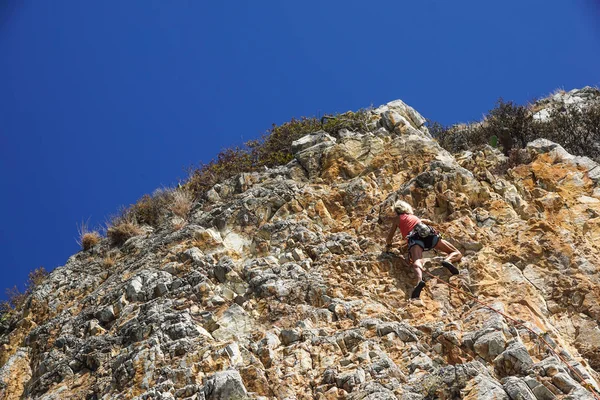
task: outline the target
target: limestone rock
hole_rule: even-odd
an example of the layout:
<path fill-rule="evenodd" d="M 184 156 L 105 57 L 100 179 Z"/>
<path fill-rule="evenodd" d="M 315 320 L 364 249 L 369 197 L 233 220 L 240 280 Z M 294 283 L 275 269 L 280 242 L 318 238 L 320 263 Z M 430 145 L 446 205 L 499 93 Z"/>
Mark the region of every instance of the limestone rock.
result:
<path fill-rule="evenodd" d="M 507 377 L 502 386 L 509 396 L 511 400 L 536 400 L 536 396 L 535 396 L 527 384 L 522 380 L 516 377 Z"/>
<path fill-rule="evenodd" d="M 463 398 L 469 400 L 511 400 L 501 385 L 491 378 L 484 375 L 478 375 L 471 382 L 469 386 L 463 390 L 464 396 Z"/>
<path fill-rule="evenodd" d="M 247 398 L 248 394 L 238 371 L 234 370 L 230 370 L 228 371 L 218 372 L 209 378 L 204 388 L 204 394 L 207 400 L 230 400 L 239 399 L 241 400 Z"/>
<path fill-rule="evenodd" d="M 312 147 L 320 143 L 335 143 L 336 139 L 331 136 L 324 131 L 320 131 L 315 133 L 305 136 L 297 140 L 292 143 L 292 153 L 298 153 L 302 151 Z"/>
<path fill-rule="evenodd" d="M 481 336 L 476 340 L 474 344 L 474 348 L 476 353 L 483 358 L 488 360 L 492 360 L 503 352 L 506 346 L 506 341 L 502 332 L 498 331 L 494 331 L 488 333 Z"/>
<path fill-rule="evenodd" d="M 184 224 L 170 220 L 114 249 L 106 242 L 73 256 L 35 287 L 19 309 L 0 315 L 0 397 L 11 399 L 227 399 L 231 398 L 334 399 L 591 399 L 590 385 L 599 388 L 600 248 L 600 169 L 592 160 L 569 154 L 559 145 L 541 139 L 529 144 L 525 161 L 499 174 L 509 160 L 498 150 L 486 145 L 453 156 L 431 138 L 421 115 L 400 100 L 367 111 L 366 132 L 315 132 L 292 143 L 293 160 L 289 164 L 236 175 L 215 185 L 197 202 Z M 464 254 L 455 277 L 440 265 L 442 254 L 424 253 L 427 284 L 418 302 L 409 300 L 416 279 L 403 248 L 395 245 L 388 254 L 383 247 L 394 213 L 389 209 L 398 198 L 406 201 Z M 597 95 L 584 89 L 561 97 L 582 106 Z M 537 337 L 538 332 L 570 364 L 549 356 L 549 350 Z M 107 268 L 108 257 L 116 261 Z"/>
<path fill-rule="evenodd" d="M 527 350 L 523 344 L 517 341 L 516 341 L 508 345 L 506 350 L 493 360 L 496 371 L 500 376 L 517 375 L 526 375 L 534 364 Z"/>
<path fill-rule="evenodd" d="M 219 328 L 212 332 L 213 337 L 218 340 L 229 340 L 249 334 L 254 329 L 254 325 L 253 321 L 243 308 L 236 304 L 233 304 L 226 310 L 221 318 L 217 322 Z"/>
<path fill-rule="evenodd" d="M 32 371 L 29 364 L 30 362 L 26 349 L 20 348 L 0 369 L 0 398 L 8 400 L 14 400 L 22 398 L 25 392 L 25 386 L 32 376 Z"/>

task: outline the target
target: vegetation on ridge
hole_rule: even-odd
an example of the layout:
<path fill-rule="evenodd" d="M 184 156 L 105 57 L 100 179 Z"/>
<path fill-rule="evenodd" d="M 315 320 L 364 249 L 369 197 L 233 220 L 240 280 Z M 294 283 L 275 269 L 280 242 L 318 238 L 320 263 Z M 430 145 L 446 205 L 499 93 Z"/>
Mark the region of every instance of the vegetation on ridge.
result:
<path fill-rule="evenodd" d="M 229 148 L 221 151 L 216 158 L 192 171 L 188 180 L 183 186 L 197 198 L 201 197 L 216 184 L 243 172 L 251 172 L 286 164 L 294 158 L 291 149 L 292 142 L 306 135 L 322 130 L 334 136 L 342 129 L 358 132 L 366 132 L 369 119 L 369 114 L 367 110 L 360 110 L 356 112 L 349 112 L 319 119 L 315 117 L 303 117 L 299 119 L 294 118 L 290 121 L 278 126 L 274 124 L 260 139 L 249 141 L 242 147 Z"/>
<path fill-rule="evenodd" d="M 369 119 L 368 110 L 360 110 L 356 112 L 348 112 L 320 118 L 310 117 L 295 118 L 280 125 L 273 125 L 258 139 L 247 142 L 241 147 L 228 148 L 221 151 L 216 158 L 192 170 L 187 181 L 181 184 L 175 189 L 159 189 L 151 195 L 146 194 L 128 208 L 123 208 L 107 222 L 106 235 L 111 246 L 121 246 L 130 238 L 144 233 L 140 225 L 148 225 L 157 229 L 170 215 L 186 219 L 195 200 L 202 198 L 212 186 L 243 172 L 251 172 L 286 164 L 294 158 L 291 149 L 292 142 L 308 134 L 322 130 L 336 137 L 343 128 L 356 132 L 366 132 Z M 6 316 L 10 311 L 20 308 L 40 278 L 48 273 L 40 274 L 40 268 L 31 272 L 26 291 L 22 293 L 15 288 L 6 290 L 10 300 L 0 303 L 0 315 Z M 85 252 L 100 242 L 101 237 L 97 231 L 90 231 L 85 223 L 78 227 L 79 237 L 77 241 Z M 106 256 L 102 264 L 110 268 L 115 262 L 114 257 Z"/>
<path fill-rule="evenodd" d="M 78 234 L 79 238 L 76 243 L 81 246 L 82 250 L 89 250 L 101 241 L 101 235 L 96 231 L 90 231 L 88 227 L 86 222 L 82 222 L 78 227 Z"/>
<path fill-rule="evenodd" d="M 29 273 L 24 292 L 21 292 L 15 285 L 14 287 L 5 289 L 7 300 L 1 301 L 0 304 L 0 322 L 4 320 L 15 311 L 21 309 L 25 303 L 28 297 L 32 292 L 34 288 L 40 285 L 44 280 L 48 274 L 43 265 Z"/>
<path fill-rule="evenodd" d="M 367 132 L 370 119 L 369 110 L 359 110 L 322 118 L 310 117 L 295 118 L 280 125 L 273 124 L 259 139 L 250 141 L 241 146 L 224 149 L 212 160 L 192 170 L 187 180 L 176 189 L 158 190 L 151 195 L 146 194 L 129 207 L 124 209 L 107 224 L 106 233 L 110 245 L 120 246 L 130 238 L 144 233 L 141 224 L 157 228 L 171 215 L 185 220 L 192 208 L 194 201 L 200 199 L 215 185 L 243 172 L 252 172 L 287 164 L 294 158 L 291 149 L 292 142 L 308 134 L 322 130 L 336 137 L 343 128 L 356 132 Z M 545 120 L 535 119 L 536 105 L 519 105 L 499 98 L 495 107 L 488 112 L 483 121 L 447 127 L 431 121 L 428 127 L 432 135 L 446 150 L 455 153 L 488 144 L 501 147 L 503 152 L 508 156 L 507 168 L 527 161 L 527 155 L 520 151 L 529 142 L 538 138 L 546 138 L 560 144 L 572 154 L 587 156 L 600 162 L 600 102 L 589 104 L 583 108 L 576 105 L 548 106 L 549 114 Z M 47 273 L 42 273 L 37 269 L 32 272 L 25 292 L 21 293 L 15 288 L 7 290 L 9 300 L 0 305 L 0 315 L 21 306 L 37 281 Z M 95 231 L 89 231 L 82 225 L 78 242 L 85 252 L 100 242 L 101 236 Z M 105 265 L 110 266 L 114 264 L 114 259 L 107 257 Z"/>
<path fill-rule="evenodd" d="M 571 154 L 590 157 L 596 161 L 600 161 L 600 91 L 598 91 L 598 102 L 587 104 L 583 107 L 576 104 L 547 105 L 548 116 L 542 119 L 533 117 L 538 110 L 535 105 L 518 105 L 510 101 L 498 100 L 495 107 L 489 111 L 482 122 L 478 122 L 447 127 L 435 122 L 429 124 L 429 128 L 432 135 L 446 150 L 455 153 L 497 141 L 505 155 L 510 155 L 513 148 L 525 148 L 527 143 L 539 138 L 544 138 L 560 144 Z"/>

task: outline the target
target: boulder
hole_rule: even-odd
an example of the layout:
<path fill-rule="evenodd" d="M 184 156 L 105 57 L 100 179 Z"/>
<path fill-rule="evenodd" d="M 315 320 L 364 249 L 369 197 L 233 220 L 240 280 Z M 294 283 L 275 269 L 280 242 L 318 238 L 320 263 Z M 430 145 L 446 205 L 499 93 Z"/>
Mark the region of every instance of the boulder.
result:
<path fill-rule="evenodd" d="M 527 375 L 533 366 L 533 361 L 524 345 L 520 341 L 515 341 L 510 343 L 506 350 L 494 359 L 493 362 L 496 372 L 500 377 L 511 375 Z"/>
<path fill-rule="evenodd" d="M 503 387 L 510 397 L 511 400 L 538 400 L 534 394 L 529 387 L 526 382 L 519 378 L 515 377 L 507 377 L 503 382 Z"/>
<path fill-rule="evenodd" d="M 234 370 L 229 370 L 227 371 L 217 372 L 208 379 L 203 389 L 203 393 L 207 400 L 242 400 L 248 398 L 248 393 L 240 375 L 238 371 Z"/>
<path fill-rule="evenodd" d="M 485 375 L 477 375 L 473 380 L 472 379 L 461 393 L 463 396 L 462 398 L 466 400 L 511 400 L 500 384 L 490 377 Z"/>
<path fill-rule="evenodd" d="M 506 339 L 501 331 L 494 331 L 488 333 L 481 336 L 475 341 L 474 345 L 474 349 L 477 354 L 481 357 L 486 360 L 491 361 L 505 350 L 506 344 Z"/>
<path fill-rule="evenodd" d="M 243 308 L 237 304 L 233 304 L 224 312 L 222 316 L 217 322 L 219 328 L 213 331 L 212 335 L 215 339 L 223 341 L 232 340 L 238 338 L 242 338 L 252 332 L 255 328 L 255 324 L 253 320 Z"/>

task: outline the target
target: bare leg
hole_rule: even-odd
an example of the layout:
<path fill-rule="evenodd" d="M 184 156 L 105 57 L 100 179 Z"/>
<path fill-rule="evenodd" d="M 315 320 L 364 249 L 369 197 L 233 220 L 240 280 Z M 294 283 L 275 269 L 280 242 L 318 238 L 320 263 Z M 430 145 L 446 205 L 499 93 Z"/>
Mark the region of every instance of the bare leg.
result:
<path fill-rule="evenodd" d="M 411 247 L 410 252 L 412 260 L 412 267 L 416 274 L 418 279 L 417 284 L 413 290 L 411 294 L 411 299 L 418 299 L 420 296 L 420 294 L 426 283 L 422 280 L 422 276 L 423 262 L 422 257 L 423 249 L 417 245 Z"/>
<path fill-rule="evenodd" d="M 462 253 L 455 247 L 446 240 L 441 239 L 434 248 L 447 254 L 445 261 L 452 263 L 457 262 L 462 258 Z"/>
<path fill-rule="evenodd" d="M 412 267 L 414 271 L 417 276 L 417 283 L 419 283 L 422 279 L 423 260 L 422 259 L 423 250 L 419 245 L 415 245 L 410 248 L 410 253 L 412 261 Z"/>

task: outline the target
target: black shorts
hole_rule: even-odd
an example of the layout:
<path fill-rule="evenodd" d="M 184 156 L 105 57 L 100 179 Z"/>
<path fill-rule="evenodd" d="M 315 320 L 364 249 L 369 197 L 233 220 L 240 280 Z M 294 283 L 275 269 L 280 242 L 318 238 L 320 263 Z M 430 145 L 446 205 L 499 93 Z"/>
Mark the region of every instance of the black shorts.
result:
<path fill-rule="evenodd" d="M 408 237 L 408 249 L 412 248 L 413 246 L 417 245 L 425 251 L 432 250 L 438 243 L 441 237 L 437 234 L 433 234 L 423 238 L 420 235 L 413 234 Z"/>

